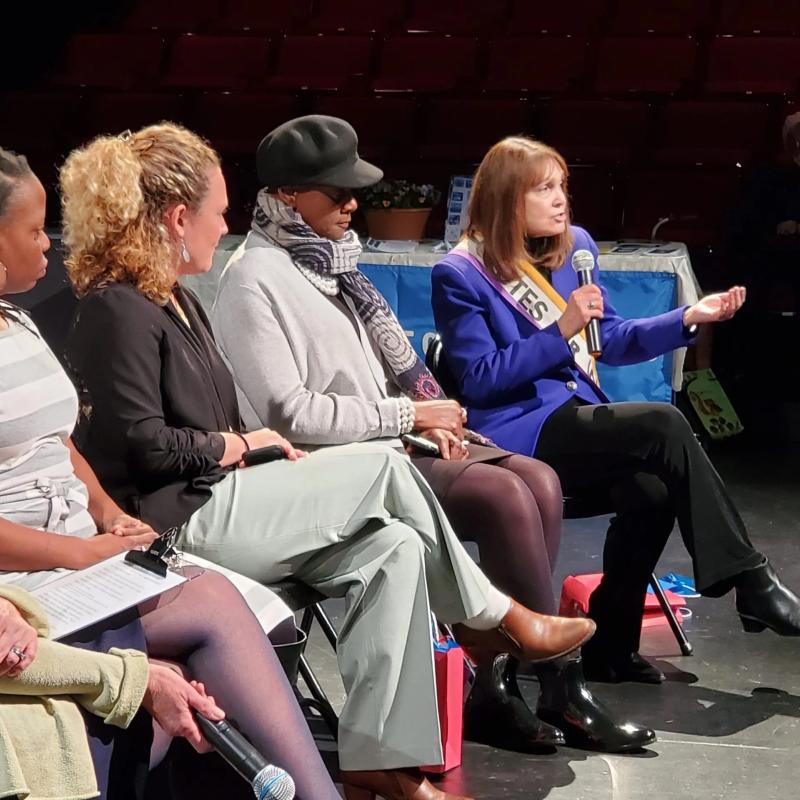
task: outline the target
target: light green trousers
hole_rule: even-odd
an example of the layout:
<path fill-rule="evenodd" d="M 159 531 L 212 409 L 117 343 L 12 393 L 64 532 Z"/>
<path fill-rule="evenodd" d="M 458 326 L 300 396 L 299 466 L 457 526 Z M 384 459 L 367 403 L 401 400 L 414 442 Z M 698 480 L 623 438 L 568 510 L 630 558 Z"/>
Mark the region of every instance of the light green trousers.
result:
<path fill-rule="evenodd" d="M 461 546 L 428 485 L 406 457 L 384 445 L 364 443 L 323 449 L 297 462 L 280 461 L 235 471 L 214 487 L 212 499 L 198 510 L 183 528 L 181 545 L 187 550 L 266 584 L 294 577 L 330 597 L 345 597 L 346 615 L 339 637 L 338 660 L 347 698 L 339 723 L 339 758 L 343 770 L 388 769 L 438 763 L 442 760 L 431 637 L 430 611 L 447 624 L 478 616 L 486 607 L 489 582 Z"/>

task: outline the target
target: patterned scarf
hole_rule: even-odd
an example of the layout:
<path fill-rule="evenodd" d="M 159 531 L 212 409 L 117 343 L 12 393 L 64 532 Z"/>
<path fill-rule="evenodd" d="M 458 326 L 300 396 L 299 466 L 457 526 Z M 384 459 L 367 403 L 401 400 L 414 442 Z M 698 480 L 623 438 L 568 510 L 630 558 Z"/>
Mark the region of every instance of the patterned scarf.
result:
<path fill-rule="evenodd" d="M 333 296 L 341 292 L 349 297 L 370 336 L 380 350 L 396 384 L 402 392 L 414 400 L 424 400 L 446 398 L 444 392 L 412 347 L 400 323 L 383 297 L 372 283 L 356 266 L 362 250 L 357 234 L 351 229 L 339 240 L 335 241 L 318 236 L 294 209 L 262 189 L 258 195 L 251 228 L 273 244 L 287 251 L 297 267 L 320 292 Z"/>

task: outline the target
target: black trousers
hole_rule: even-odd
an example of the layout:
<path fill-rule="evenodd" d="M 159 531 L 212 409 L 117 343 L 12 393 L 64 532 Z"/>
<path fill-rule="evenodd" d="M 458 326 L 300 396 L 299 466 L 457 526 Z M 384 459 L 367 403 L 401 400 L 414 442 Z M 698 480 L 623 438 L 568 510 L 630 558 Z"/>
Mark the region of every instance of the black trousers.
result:
<path fill-rule="evenodd" d="M 608 529 L 603 556 L 604 578 L 590 600 L 590 615 L 599 624 L 593 646 L 621 654 L 637 651 L 646 588 L 676 520 L 685 545 L 692 559 L 696 585 L 702 595 L 718 597 L 730 590 L 735 576 L 762 563 L 764 557 L 752 546 L 745 526 L 730 498 L 719 475 L 697 441 L 685 417 L 672 405 L 660 403 L 615 403 L 589 406 L 573 399 L 552 414 L 542 429 L 535 456 L 551 465 L 561 479 L 564 496 L 592 496 L 615 514 Z"/>

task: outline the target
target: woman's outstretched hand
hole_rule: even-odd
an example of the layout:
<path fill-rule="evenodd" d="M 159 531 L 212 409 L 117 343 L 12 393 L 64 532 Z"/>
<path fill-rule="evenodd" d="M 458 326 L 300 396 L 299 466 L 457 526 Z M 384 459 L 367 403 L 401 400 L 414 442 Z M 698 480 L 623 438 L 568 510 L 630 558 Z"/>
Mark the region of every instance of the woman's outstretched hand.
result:
<path fill-rule="evenodd" d="M 746 298 L 746 288 L 741 286 L 735 286 L 727 291 L 708 295 L 684 311 L 683 322 L 686 327 L 698 324 L 723 321 L 732 318 L 743 305 Z"/>

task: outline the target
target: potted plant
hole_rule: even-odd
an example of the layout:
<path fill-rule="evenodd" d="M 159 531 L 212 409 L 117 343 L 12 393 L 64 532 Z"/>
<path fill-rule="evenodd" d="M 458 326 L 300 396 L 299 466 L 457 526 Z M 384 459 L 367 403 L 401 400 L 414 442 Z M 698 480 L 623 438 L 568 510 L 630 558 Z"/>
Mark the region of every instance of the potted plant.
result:
<path fill-rule="evenodd" d="M 439 199 L 441 193 L 431 184 L 417 184 L 403 180 L 387 181 L 385 180 L 363 190 L 359 195 L 359 202 L 364 212 L 370 237 L 383 240 L 387 239 L 418 240 L 422 238 L 431 209 Z"/>

